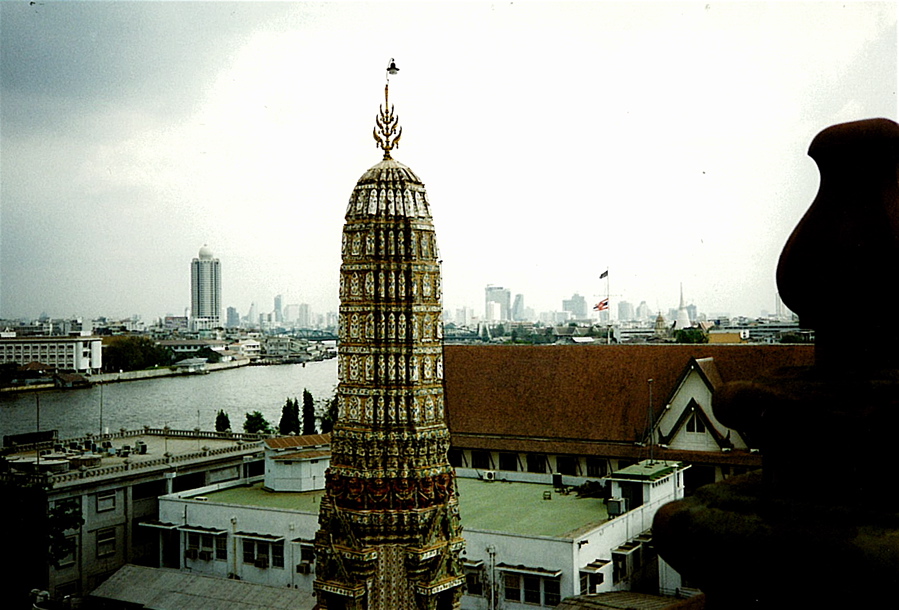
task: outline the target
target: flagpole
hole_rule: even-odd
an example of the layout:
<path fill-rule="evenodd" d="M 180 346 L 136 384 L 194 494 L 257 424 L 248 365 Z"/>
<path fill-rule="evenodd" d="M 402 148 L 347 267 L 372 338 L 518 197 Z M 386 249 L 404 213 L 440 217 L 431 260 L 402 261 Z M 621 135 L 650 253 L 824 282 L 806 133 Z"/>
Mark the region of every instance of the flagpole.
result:
<path fill-rule="evenodd" d="M 606 300 L 609 319 L 607 327 L 607 345 L 610 345 L 611 321 L 611 314 L 610 291 L 610 282 L 609 278 L 608 267 L 604 274 L 606 282 Z"/>
<path fill-rule="evenodd" d="M 610 293 L 608 275 L 608 269 L 598 276 L 600 280 L 606 279 L 606 298 L 597 303 L 594 308 L 598 313 L 601 319 L 601 312 L 608 309 L 610 312 L 609 301 Z M 610 344 L 610 326 L 611 318 L 607 327 L 607 344 Z"/>

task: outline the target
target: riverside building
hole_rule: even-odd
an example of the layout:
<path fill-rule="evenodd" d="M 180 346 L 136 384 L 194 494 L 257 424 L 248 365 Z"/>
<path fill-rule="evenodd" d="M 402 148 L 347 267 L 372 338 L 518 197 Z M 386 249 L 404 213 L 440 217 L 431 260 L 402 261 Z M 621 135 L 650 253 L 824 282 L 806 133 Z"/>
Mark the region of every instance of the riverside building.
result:
<path fill-rule="evenodd" d="M 222 326 L 221 268 L 219 259 L 213 257 L 212 251 L 205 245 L 199 250 L 198 257 L 193 259 L 191 263 L 191 324 L 192 330 L 203 330 Z"/>
<path fill-rule="evenodd" d="M 52 370 L 86 373 L 99 372 L 102 368 L 102 353 L 101 338 L 94 336 L 47 336 L 43 337 L 31 336 L 19 337 L 13 332 L 0 333 L 0 363 L 14 362 L 23 365 L 33 362 L 39 362 Z"/>

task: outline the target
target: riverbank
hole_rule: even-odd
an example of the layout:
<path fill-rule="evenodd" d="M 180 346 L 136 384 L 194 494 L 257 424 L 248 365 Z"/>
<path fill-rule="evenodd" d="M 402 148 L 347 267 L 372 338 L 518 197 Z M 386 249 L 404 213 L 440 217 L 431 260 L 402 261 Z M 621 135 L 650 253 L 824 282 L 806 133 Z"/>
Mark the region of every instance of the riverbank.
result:
<path fill-rule="evenodd" d="M 95 374 L 87 377 L 92 384 L 102 384 L 137 380 L 200 374 L 248 366 L 251 361 L 247 358 L 239 358 L 228 362 L 206 363 L 203 371 L 187 370 L 181 370 L 170 367 L 137 371 Z"/>
<path fill-rule="evenodd" d="M 44 430 L 58 429 L 60 438 L 77 437 L 91 431 L 94 435 L 106 430 L 140 430 L 146 426 L 190 430 L 196 428 L 209 429 L 213 427 L 219 410 L 229 415 L 232 429 L 241 431 L 246 412 L 261 411 L 268 422 L 277 424 L 287 397 L 302 399 L 304 390 L 308 389 L 320 407 L 333 396 L 337 383 L 337 360 L 330 360 L 290 366 L 241 366 L 229 372 L 200 375 L 182 375 L 140 379 L 129 382 L 109 382 L 78 390 L 52 388 L 37 392 L 0 392 L 0 436 Z"/>
<path fill-rule="evenodd" d="M 247 358 L 238 358 L 228 362 L 206 363 L 202 370 L 188 370 L 171 367 L 114 373 L 99 373 L 83 377 L 87 384 L 64 388 L 55 383 L 42 383 L 27 385 L 6 387 L 0 388 L 0 392 L 13 392 L 17 393 L 47 390 L 72 389 L 82 389 L 97 384 L 104 384 L 129 381 L 202 374 L 218 371 L 238 368 L 250 365 L 251 361 Z"/>

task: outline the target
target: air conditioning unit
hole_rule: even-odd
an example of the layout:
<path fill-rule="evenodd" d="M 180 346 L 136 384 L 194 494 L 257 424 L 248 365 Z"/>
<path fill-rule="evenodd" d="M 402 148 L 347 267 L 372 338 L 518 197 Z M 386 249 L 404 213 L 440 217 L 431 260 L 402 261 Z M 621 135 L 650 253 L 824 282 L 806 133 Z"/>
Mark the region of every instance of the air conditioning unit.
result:
<path fill-rule="evenodd" d="M 488 471 L 484 471 L 484 479 L 487 481 L 495 481 L 496 479 L 496 471 L 490 470 L 486 470 Z"/>
<path fill-rule="evenodd" d="M 610 498 L 606 500 L 607 512 L 610 517 L 615 517 L 619 516 L 627 511 L 627 501 L 623 498 Z"/>
<path fill-rule="evenodd" d="M 208 561 L 212 560 L 212 551 L 210 550 L 203 550 L 199 552 L 198 556 L 200 560 Z"/>
<path fill-rule="evenodd" d="M 193 548 L 186 549 L 185 556 L 186 559 L 195 560 L 198 558 L 198 550 Z"/>
<path fill-rule="evenodd" d="M 265 569 L 269 567 L 269 559 L 267 555 L 255 557 L 254 566 L 257 568 Z"/>
<path fill-rule="evenodd" d="M 312 568 L 310 562 L 304 561 L 296 566 L 296 573 L 301 574 L 307 575 L 311 574 Z"/>

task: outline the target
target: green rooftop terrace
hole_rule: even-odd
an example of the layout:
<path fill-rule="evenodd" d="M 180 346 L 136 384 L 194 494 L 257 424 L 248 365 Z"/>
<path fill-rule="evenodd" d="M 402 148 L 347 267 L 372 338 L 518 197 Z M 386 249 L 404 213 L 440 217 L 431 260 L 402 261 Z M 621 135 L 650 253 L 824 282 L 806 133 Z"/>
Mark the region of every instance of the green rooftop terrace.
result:
<path fill-rule="evenodd" d="M 597 498 L 579 498 L 573 493 L 566 495 L 558 493 L 549 485 L 494 481 L 490 482 L 472 479 L 458 478 L 462 524 L 466 530 L 482 530 L 519 535 L 573 538 L 580 532 L 594 527 L 609 519 L 604 501 Z M 201 494 L 209 502 L 313 513 L 317 514 L 324 490 L 298 493 L 265 491 L 261 482 L 250 486 L 238 486 Z M 544 499 L 544 493 L 550 494 L 548 499 Z"/>
<path fill-rule="evenodd" d="M 274 492 L 263 489 L 263 483 L 259 482 L 250 486 L 240 485 L 219 490 L 215 492 L 196 494 L 206 498 L 209 502 L 283 510 L 290 510 L 318 514 L 321 499 L 324 495 L 324 490 L 320 490 L 305 492 Z"/>
<path fill-rule="evenodd" d="M 609 518 L 604 501 L 598 498 L 579 498 L 573 493 L 566 495 L 555 492 L 550 485 L 495 481 L 490 482 L 459 477 L 460 509 L 463 528 L 470 530 L 482 530 L 531 536 L 542 536 L 562 538 L 573 538 L 579 532 L 599 525 Z M 544 493 L 550 493 L 550 499 L 544 499 Z"/>

